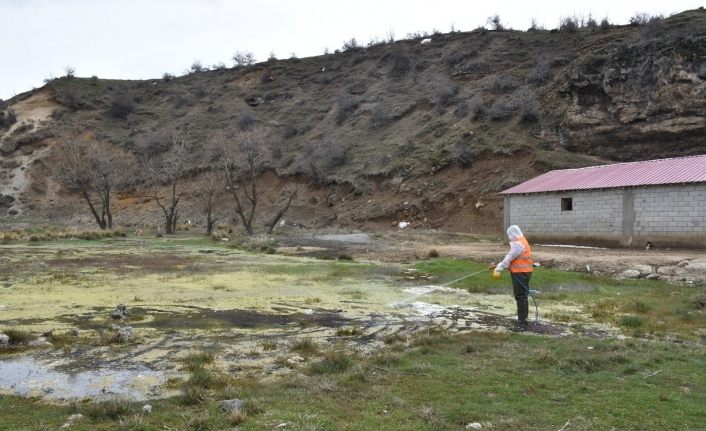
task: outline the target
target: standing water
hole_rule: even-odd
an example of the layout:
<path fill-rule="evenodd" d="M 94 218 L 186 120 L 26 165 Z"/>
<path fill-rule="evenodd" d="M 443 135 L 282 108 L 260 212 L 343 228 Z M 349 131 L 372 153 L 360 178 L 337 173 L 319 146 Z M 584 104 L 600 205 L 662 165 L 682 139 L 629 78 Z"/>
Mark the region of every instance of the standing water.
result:
<path fill-rule="evenodd" d="M 162 372 L 151 370 L 145 368 L 119 369 L 105 368 L 93 370 L 88 370 L 72 373 L 59 371 L 30 357 L 21 357 L 9 360 L 0 361 L 0 392 L 8 393 L 23 396 L 65 399 L 90 397 L 95 398 L 118 396 L 138 401 L 158 396 L 158 388 L 166 379 Z"/>

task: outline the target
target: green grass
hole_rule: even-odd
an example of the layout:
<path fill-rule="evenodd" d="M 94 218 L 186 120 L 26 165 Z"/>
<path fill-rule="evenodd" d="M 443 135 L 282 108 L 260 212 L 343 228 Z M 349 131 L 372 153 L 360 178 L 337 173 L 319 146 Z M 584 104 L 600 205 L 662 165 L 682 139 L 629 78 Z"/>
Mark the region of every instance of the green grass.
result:
<path fill-rule="evenodd" d="M 403 352 L 381 351 L 368 359 L 343 356 L 329 361 L 348 365 L 328 368 L 325 373 L 306 376 L 296 374 L 268 383 L 253 383 L 246 379 L 234 378 L 234 392 L 254 406 L 245 417 L 232 418 L 214 408 L 215 401 L 234 394 L 207 393 L 201 403 L 186 405 L 175 399 L 153 401 L 153 414 L 142 416 L 141 429 L 224 429 L 239 420 L 243 430 L 268 430 L 285 421 L 290 429 L 353 430 L 456 430 L 471 422 L 490 422 L 495 430 L 527 429 L 532 430 L 559 429 L 571 418 L 571 430 L 618 429 L 700 429 L 703 425 L 703 407 L 706 403 L 706 352 L 703 346 L 690 346 L 658 341 L 617 340 L 571 337 L 551 338 L 517 334 L 467 333 L 462 335 L 436 336 L 433 343 L 408 348 Z M 15 397 L 1 397 L 0 404 L 3 420 L 0 430 L 57 429 L 72 411 L 71 407 Z M 92 418 L 74 425 L 73 430 L 118 430 L 116 416 L 131 415 L 135 407 L 124 404 L 115 409 L 98 406 L 82 407 Z"/>
<path fill-rule="evenodd" d="M 531 288 L 541 291 L 537 298 L 540 304 L 550 302 L 574 304 L 580 305 L 594 320 L 641 331 L 639 335 L 660 336 L 668 335 L 691 340 L 700 340 L 706 323 L 706 314 L 702 311 L 706 302 L 706 287 L 702 285 L 680 285 L 658 280 L 618 280 L 589 273 L 582 273 L 543 268 L 535 268 L 530 283 Z M 412 267 L 423 273 L 434 277 L 436 283 L 443 283 L 483 269 L 486 265 L 476 262 L 446 258 L 417 262 Z M 507 271 L 503 272 L 503 278 L 498 281 L 493 280 L 488 271 L 455 283 L 453 287 L 462 288 L 472 292 L 506 294 L 511 292 L 511 280 Z M 637 319 L 623 319 L 626 314 L 637 315 Z"/>

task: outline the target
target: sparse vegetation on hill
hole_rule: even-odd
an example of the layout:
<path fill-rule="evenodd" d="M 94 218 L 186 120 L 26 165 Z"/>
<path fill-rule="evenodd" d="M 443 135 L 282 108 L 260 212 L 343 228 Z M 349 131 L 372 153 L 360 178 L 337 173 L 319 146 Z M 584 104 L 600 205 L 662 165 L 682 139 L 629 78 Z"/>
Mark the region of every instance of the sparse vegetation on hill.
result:
<path fill-rule="evenodd" d="M 308 58 L 270 59 L 258 64 L 250 53 L 241 50 L 233 55 L 234 68 L 204 66 L 196 60 L 184 76 L 141 81 L 125 81 L 70 77 L 51 79 L 44 88 L 12 98 L 0 111 L 0 147 L 4 172 L 12 173 L 21 157 L 37 157 L 26 172 L 27 186 L 12 192 L 13 203 L 0 209 L 22 211 L 44 217 L 50 212 L 64 219 L 79 212 L 73 196 L 55 187 L 39 149 L 56 141 L 53 132 L 77 124 L 106 142 L 140 157 L 160 158 L 168 149 L 172 130 L 189 130 L 196 145 L 192 159 L 181 175 L 185 195 L 179 205 L 184 219 L 202 219 L 193 184 L 219 163 L 203 150 L 211 136 L 218 130 L 260 128 L 264 135 L 259 176 L 265 195 L 274 196 L 289 183 L 303 184 L 288 216 L 296 223 L 310 226 L 375 224 L 383 227 L 404 219 L 418 226 L 489 231 L 499 228 L 501 207 L 494 193 L 548 169 L 589 165 L 612 160 L 630 160 L 703 153 L 706 59 L 706 14 L 702 8 L 669 17 L 636 16 L 631 25 L 617 26 L 591 18 L 566 17 L 556 30 L 543 30 L 536 25 L 527 32 L 505 29 L 500 17 L 490 17 L 489 30 L 409 35 L 410 39 L 394 41 L 394 36 L 365 45 L 354 39 L 346 41 L 341 52 Z M 125 219 L 155 224 L 154 207 L 138 198 L 150 183 L 146 170 L 131 172 L 134 187 L 114 201 Z M 13 123 L 27 124 L 35 98 L 46 97 L 53 113 L 50 118 L 23 130 Z M 273 196 L 261 204 L 262 215 L 274 214 L 279 204 Z M 492 203 L 478 210 L 471 205 L 480 199 Z M 222 221 L 240 218 L 231 209 Z M 255 222 L 265 229 L 269 216 Z"/>

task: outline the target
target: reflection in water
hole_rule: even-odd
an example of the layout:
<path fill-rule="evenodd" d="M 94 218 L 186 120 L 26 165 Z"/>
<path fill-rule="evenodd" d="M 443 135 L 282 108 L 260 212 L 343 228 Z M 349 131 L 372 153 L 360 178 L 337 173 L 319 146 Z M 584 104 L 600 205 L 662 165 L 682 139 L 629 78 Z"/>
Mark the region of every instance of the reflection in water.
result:
<path fill-rule="evenodd" d="M 135 400 L 144 400 L 154 396 L 158 386 L 165 382 L 164 373 L 145 368 L 119 369 L 105 368 L 71 373 L 59 371 L 30 357 L 21 357 L 9 360 L 0 361 L 0 392 L 10 393 L 23 396 L 38 396 L 59 399 L 119 396 Z"/>

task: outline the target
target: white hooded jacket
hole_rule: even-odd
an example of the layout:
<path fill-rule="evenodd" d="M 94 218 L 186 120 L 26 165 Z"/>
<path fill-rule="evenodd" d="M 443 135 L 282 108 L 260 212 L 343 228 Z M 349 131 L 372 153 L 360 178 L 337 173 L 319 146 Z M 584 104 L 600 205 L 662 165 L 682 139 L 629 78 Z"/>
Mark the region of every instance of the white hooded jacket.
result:
<path fill-rule="evenodd" d="M 496 265 L 496 271 L 500 272 L 509 267 L 511 262 L 519 256 L 525 251 L 525 247 L 517 239 L 523 236 L 523 235 L 520 229 L 517 225 L 511 225 L 507 230 L 507 235 L 510 242 L 510 250 L 502 261 Z"/>

